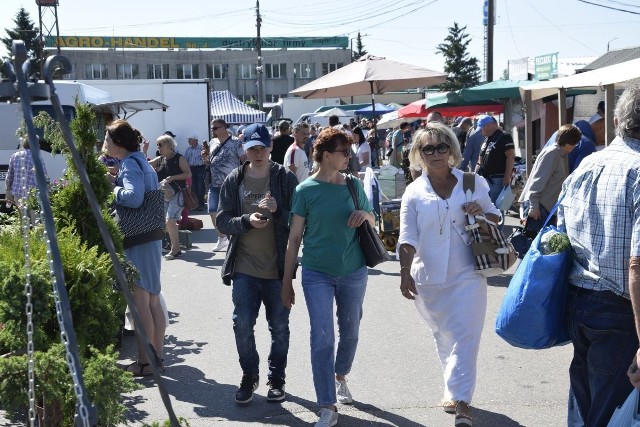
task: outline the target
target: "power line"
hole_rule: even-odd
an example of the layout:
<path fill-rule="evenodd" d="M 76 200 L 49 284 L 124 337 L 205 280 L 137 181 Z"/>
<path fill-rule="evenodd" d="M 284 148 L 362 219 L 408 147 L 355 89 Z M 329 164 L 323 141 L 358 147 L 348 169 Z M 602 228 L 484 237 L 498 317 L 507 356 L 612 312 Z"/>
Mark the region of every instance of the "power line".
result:
<path fill-rule="evenodd" d="M 640 12 L 636 12 L 613 7 L 600 4 L 597 3 L 584 0 L 578 0 L 578 1 L 607 9 L 612 10 L 638 15 L 640 15 Z"/>

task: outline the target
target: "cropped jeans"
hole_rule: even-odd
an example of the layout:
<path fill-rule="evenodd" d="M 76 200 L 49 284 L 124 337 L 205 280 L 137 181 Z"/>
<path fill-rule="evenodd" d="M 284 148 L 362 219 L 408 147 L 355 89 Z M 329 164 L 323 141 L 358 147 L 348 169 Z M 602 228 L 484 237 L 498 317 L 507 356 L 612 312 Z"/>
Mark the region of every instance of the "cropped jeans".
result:
<path fill-rule="evenodd" d="M 622 405 L 632 390 L 632 386 L 626 373 L 634 358 L 638 345 L 631 302 L 609 291 L 595 291 L 570 286 L 566 309 L 569 333 L 574 347 L 574 355 L 569 369 L 570 379 L 570 387 L 568 409 L 568 427 L 586 426 L 606 426 L 616 407 Z"/>
<path fill-rule="evenodd" d="M 311 359 L 313 378 L 318 404 L 322 406 L 328 406 L 336 403 L 335 375 L 345 375 L 350 372 L 356 351 L 359 337 L 359 327 L 363 312 L 362 306 L 366 290 L 368 273 L 367 267 L 363 266 L 354 272 L 344 276 L 334 276 L 302 268 L 302 285 L 310 320 Z M 334 298 L 337 306 L 337 321 L 339 333 L 339 341 L 335 352 L 335 340 L 333 310 Z"/>
<path fill-rule="evenodd" d="M 254 329 L 257 317 L 262 303 L 264 303 L 268 325 L 271 333 L 271 348 L 268 359 L 269 378 L 285 378 L 290 333 L 289 328 L 289 318 L 290 310 L 283 305 L 281 297 L 282 283 L 280 279 L 263 279 L 240 273 L 235 273 L 232 279 L 232 297 L 234 305 L 233 318 L 233 325 L 240 364 L 244 375 L 259 375 L 259 357 L 256 347 Z"/>

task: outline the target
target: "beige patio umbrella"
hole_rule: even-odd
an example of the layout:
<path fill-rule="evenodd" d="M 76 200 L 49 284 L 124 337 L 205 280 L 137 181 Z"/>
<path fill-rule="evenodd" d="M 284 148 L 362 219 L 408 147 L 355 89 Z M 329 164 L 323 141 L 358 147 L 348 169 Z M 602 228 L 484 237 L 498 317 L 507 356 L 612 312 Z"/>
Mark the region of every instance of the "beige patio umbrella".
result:
<path fill-rule="evenodd" d="M 305 98 L 322 98 L 363 95 L 371 94 L 371 98 L 373 114 L 375 115 L 375 94 L 379 94 L 413 88 L 427 87 L 445 82 L 447 77 L 446 73 L 432 70 L 371 55 L 367 55 L 354 62 L 336 70 L 294 90 L 289 93 Z M 377 136 L 377 129 L 374 123 L 374 130 Z"/>
<path fill-rule="evenodd" d="M 354 114 L 350 114 L 346 111 L 337 107 L 332 108 L 317 114 L 317 115 L 313 117 L 329 117 L 333 115 L 340 117 L 354 117 Z"/>
<path fill-rule="evenodd" d="M 295 95 L 305 98 L 322 98 L 363 95 L 371 94 L 373 99 L 373 95 L 412 88 L 426 87 L 442 83 L 448 78 L 446 73 L 432 70 L 375 56 L 369 55 L 321 77 L 290 92 Z"/>

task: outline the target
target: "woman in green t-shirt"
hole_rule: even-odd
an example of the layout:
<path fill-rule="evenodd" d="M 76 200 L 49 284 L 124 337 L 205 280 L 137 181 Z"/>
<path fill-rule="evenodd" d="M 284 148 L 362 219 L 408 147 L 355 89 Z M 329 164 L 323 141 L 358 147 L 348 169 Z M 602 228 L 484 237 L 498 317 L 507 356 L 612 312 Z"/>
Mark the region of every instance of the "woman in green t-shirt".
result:
<path fill-rule="evenodd" d="M 352 151 L 350 138 L 340 130 L 329 128 L 320 133 L 314 145 L 313 155 L 318 168 L 317 172 L 295 188 L 292 202 L 289 239 L 286 253 L 282 295 L 283 303 L 288 309 L 296 302 L 292 282 L 300 243 L 304 237 L 302 264 L 302 285 L 309 314 L 311 330 L 311 360 L 314 384 L 318 403 L 322 408 L 317 426 L 335 425 L 338 416 L 335 403 L 352 403 L 352 397 L 346 384 L 346 376 L 350 371 L 357 347 L 360 321 L 367 280 L 367 269 L 364 256 L 356 238 L 356 228 L 365 221 L 375 224 L 372 209 L 360 182 L 354 179 L 359 205 L 355 206 L 347 186 L 345 176 L 339 172 L 347 168 Z M 333 309 L 334 299 L 337 307 L 337 320 L 340 339 L 335 353 L 335 343 Z"/>

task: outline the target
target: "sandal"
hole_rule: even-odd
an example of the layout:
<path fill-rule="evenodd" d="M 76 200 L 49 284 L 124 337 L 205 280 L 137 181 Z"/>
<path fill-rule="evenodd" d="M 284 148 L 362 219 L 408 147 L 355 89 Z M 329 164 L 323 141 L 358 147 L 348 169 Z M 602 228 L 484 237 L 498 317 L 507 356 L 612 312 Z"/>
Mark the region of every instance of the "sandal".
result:
<path fill-rule="evenodd" d="M 150 363 L 140 363 L 139 361 L 135 361 L 126 367 L 126 371 L 131 372 L 134 377 L 144 377 L 154 375 L 150 367 Z"/>
<path fill-rule="evenodd" d="M 180 251 L 176 253 L 173 253 L 169 252 L 168 254 L 164 255 L 164 258 L 167 260 L 173 260 L 182 256 L 182 252 Z"/>
<path fill-rule="evenodd" d="M 451 414 L 455 414 L 456 410 L 456 406 L 457 402 L 452 400 L 447 400 L 449 401 L 443 401 L 441 405 L 445 413 Z"/>

